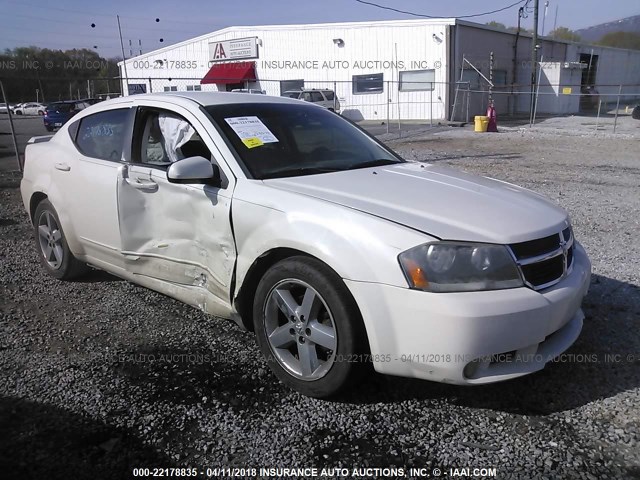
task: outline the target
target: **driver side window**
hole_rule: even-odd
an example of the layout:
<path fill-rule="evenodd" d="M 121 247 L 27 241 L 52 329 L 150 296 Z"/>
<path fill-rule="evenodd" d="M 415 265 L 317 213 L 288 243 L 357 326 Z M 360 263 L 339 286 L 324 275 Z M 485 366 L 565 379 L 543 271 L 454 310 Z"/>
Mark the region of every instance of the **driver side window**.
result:
<path fill-rule="evenodd" d="M 172 112 L 157 109 L 141 108 L 138 113 L 136 124 L 136 131 L 133 149 L 133 161 L 137 163 L 165 167 L 174 162 L 182 159 L 197 156 L 201 156 L 211 160 L 211 153 L 202 139 L 190 123 L 182 117 Z"/>

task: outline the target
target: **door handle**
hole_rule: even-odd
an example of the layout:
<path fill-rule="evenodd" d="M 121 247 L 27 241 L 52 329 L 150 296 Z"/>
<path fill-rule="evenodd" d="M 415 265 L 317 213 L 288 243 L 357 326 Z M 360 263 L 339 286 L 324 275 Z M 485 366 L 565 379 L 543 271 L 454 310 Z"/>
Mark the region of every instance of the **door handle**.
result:
<path fill-rule="evenodd" d="M 136 179 L 126 178 L 127 183 L 134 188 L 141 190 L 145 190 L 154 191 L 158 189 L 158 183 L 151 181 L 141 181 L 140 179 Z"/>
<path fill-rule="evenodd" d="M 55 163 L 54 167 L 58 170 L 68 172 L 66 171 L 70 171 L 70 167 L 68 164 L 64 163 Z"/>

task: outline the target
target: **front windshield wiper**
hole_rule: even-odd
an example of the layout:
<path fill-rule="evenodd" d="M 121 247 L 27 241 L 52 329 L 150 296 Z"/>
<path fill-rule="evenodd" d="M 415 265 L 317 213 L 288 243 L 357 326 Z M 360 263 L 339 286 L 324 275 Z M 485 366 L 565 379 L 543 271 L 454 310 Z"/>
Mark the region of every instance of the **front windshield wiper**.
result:
<path fill-rule="evenodd" d="M 343 169 L 324 167 L 297 167 L 295 168 L 291 168 L 279 170 L 271 172 L 265 174 L 260 177 L 261 180 L 275 178 L 309 175 L 322 173 L 326 173 L 335 172 Z"/>
<path fill-rule="evenodd" d="M 393 159 L 376 159 L 365 162 L 361 162 L 352 164 L 347 167 L 346 170 L 366 168 L 380 166 L 402 163 L 401 161 Z"/>

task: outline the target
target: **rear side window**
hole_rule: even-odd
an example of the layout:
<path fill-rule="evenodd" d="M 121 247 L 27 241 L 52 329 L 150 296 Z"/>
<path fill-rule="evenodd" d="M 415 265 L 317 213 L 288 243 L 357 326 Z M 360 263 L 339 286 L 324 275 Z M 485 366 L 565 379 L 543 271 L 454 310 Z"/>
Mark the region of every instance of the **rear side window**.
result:
<path fill-rule="evenodd" d="M 116 109 L 97 113 L 81 119 L 76 140 L 76 144 L 79 150 L 85 155 L 93 158 L 116 161 L 121 161 L 125 131 L 129 112 L 129 109 Z"/>
<path fill-rule="evenodd" d="M 325 95 L 327 101 L 333 101 L 335 96 L 333 91 L 324 91 L 324 97 Z"/>

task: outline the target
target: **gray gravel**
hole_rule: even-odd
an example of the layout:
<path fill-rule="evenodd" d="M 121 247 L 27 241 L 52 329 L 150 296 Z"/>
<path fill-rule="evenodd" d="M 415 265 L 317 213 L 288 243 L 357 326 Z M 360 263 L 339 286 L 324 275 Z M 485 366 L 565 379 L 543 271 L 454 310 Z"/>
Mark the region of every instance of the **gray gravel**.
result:
<path fill-rule="evenodd" d="M 164 296 L 96 271 L 80 282 L 62 283 L 45 276 L 37 261 L 31 230 L 19 199 L 19 176 L 0 172 L 0 475 L 5 478 L 132 478 L 131 468 L 144 466 L 269 467 L 497 467 L 498 478 L 640 478 L 640 226 L 640 157 L 632 123 L 624 136 L 559 135 L 552 129 L 520 132 L 516 127 L 500 134 L 475 134 L 466 128 L 428 133 L 389 143 L 408 158 L 439 162 L 524 185 L 549 196 L 571 211 L 576 233 L 594 261 L 594 277 L 585 305 L 586 318 L 583 333 L 568 353 L 574 356 L 554 364 L 538 374 L 501 384 L 470 388 L 378 376 L 339 401 L 329 402 L 302 397 L 277 383 L 262 359 L 252 337 L 231 323 L 214 319 Z M 616 360 L 605 360 L 606 354 L 620 354 Z"/>

